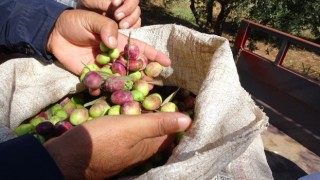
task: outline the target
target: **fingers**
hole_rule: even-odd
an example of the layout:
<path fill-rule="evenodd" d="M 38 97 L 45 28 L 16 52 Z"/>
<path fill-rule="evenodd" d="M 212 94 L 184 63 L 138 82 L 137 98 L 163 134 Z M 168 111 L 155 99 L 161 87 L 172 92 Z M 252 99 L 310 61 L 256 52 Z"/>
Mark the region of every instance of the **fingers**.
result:
<path fill-rule="evenodd" d="M 110 116 L 106 116 L 94 121 L 90 121 L 85 125 L 94 127 L 95 126 L 89 124 L 94 124 L 98 127 L 104 127 L 104 132 L 108 132 L 108 136 L 117 136 L 118 139 L 122 139 L 126 142 L 125 146 L 130 149 L 130 151 L 134 153 L 136 158 L 141 158 L 143 160 L 160 150 L 160 151 L 167 147 L 172 141 L 172 136 L 171 135 L 177 132 L 184 131 L 191 125 L 191 121 L 190 117 L 184 114 L 176 112 L 171 112 L 169 113 L 151 113 L 139 115 L 130 115 Z M 94 132 L 99 132 L 99 130 L 94 130 Z M 107 127 L 112 128 L 106 130 Z M 136 156 L 138 152 L 139 156 Z"/>
<path fill-rule="evenodd" d="M 181 113 L 150 113 L 144 115 L 138 116 L 144 118 L 139 118 L 136 116 L 134 120 L 131 120 L 134 124 L 130 126 L 129 133 L 136 136 L 136 142 L 132 142 L 131 146 L 129 146 L 133 152 L 138 152 L 145 155 L 140 157 L 142 161 L 151 156 L 156 152 L 164 150 L 172 141 L 174 136 L 169 136 L 174 133 L 185 130 L 189 127 L 191 123 L 191 119 L 187 116 Z"/>
<path fill-rule="evenodd" d="M 110 18 L 114 19 L 115 20 L 119 23 L 119 27 L 123 29 L 140 27 L 141 25 L 141 20 L 140 16 L 141 14 L 141 10 L 139 6 L 139 0 L 80 0 L 82 1 L 78 2 L 77 7 L 81 9 L 90 9 L 103 14 Z"/>
<path fill-rule="evenodd" d="M 143 44 L 140 45 L 142 46 L 138 46 L 143 48 L 140 48 L 142 54 L 143 53 L 149 60 L 154 61 L 156 61 L 160 63 L 162 65 L 167 67 L 170 66 L 171 62 L 171 61 L 168 56 L 167 56 L 163 53 L 161 51 L 157 50 L 153 47 L 145 43 Z"/>
<path fill-rule="evenodd" d="M 130 134 L 132 139 L 135 135 L 136 142 L 131 143 L 135 143 L 144 139 L 153 138 L 159 137 L 186 130 L 191 124 L 191 120 L 190 117 L 182 113 L 176 112 L 172 112 L 168 113 L 164 112 L 160 112 L 158 113 L 149 113 L 138 115 L 130 115 L 108 116 L 96 118 L 100 120 L 90 122 L 87 124 L 100 124 L 99 127 L 103 126 L 105 127 L 109 126 L 106 124 L 113 124 L 113 130 L 116 129 L 119 131 L 125 131 L 126 134 Z"/>
<path fill-rule="evenodd" d="M 130 128 L 130 131 L 132 131 L 132 134 L 137 134 L 141 140 L 143 139 L 159 137 L 170 134 L 185 130 L 190 126 L 191 122 L 191 121 L 190 117 L 184 114 L 180 113 L 147 113 L 149 114 L 144 114 L 140 116 L 131 116 L 136 119 L 135 120 L 131 120 L 132 124 L 131 123 L 132 128 Z"/>
<path fill-rule="evenodd" d="M 161 152 L 165 150 L 172 145 L 173 142 L 176 136 L 174 135 L 176 134 L 172 134 L 170 135 L 165 135 L 160 137 L 144 139 L 145 140 L 138 142 L 135 146 L 131 147 L 138 150 L 135 151 L 139 151 L 139 149 L 143 149 L 144 148 L 148 149 L 150 154 L 147 156 L 151 156 L 154 154 L 158 152 Z"/>
<path fill-rule="evenodd" d="M 119 22 L 119 27 L 123 29 L 126 29 L 134 27 L 135 26 L 136 28 L 138 23 L 139 24 L 140 22 L 139 28 L 141 25 L 141 20 L 140 16 L 141 14 L 141 10 L 139 6 L 138 7 L 139 1 L 137 0 L 126 0 L 120 7 L 115 10 L 114 15 L 115 19 Z"/>
<path fill-rule="evenodd" d="M 125 0 L 112 0 L 112 4 L 116 7 L 120 6 L 123 2 Z"/>
<path fill-rule="evenodd" d="M 150 45 L 146 45 L 146 46 L 143 52 L 148 59 L 152 61 L 156 61 L 163 65 L 163 66 L 167 66 L 166 67 L 170 66 L 171 62 L 171 61 L 168 56 L 167 56 L 163 53 L 162 52 L 155 49 L 151 46 Z"/>
<path fill-rule="evenodd" d="M 91 12 L 91 16 L 95 16 L 93 17 L 87 17 L 87 23 L 89 27 L 89 31 L 94 32 L 92 33 L 100 34 L 101 36 L 102 41 L 104 42 L 107 47 L 112 48 L 116 48 L 118 44 L 117 45 L 118 30 L 117 23 L 110 19 L 95 13 Z"/>
<path fill-rule="evenodd" d="M 120 20 L 136 11 L 139 11 L 138 16 L 140 16 L 141 12 L 139 5 L 139 0 L 125 0 L 122 5 L 122 0 L 113 0 L 113 2 L 112 2 L 115 7 L 118 7 L 115 12 L 115 14 L 116 20 Z"/>
<path fill-rule="evenodd" d="M 126 17 L 120 20 L 119 25 L 119 26 L 121 29 L 136 28 L 141 26 L 141 21 L 140 14 L 141 16 L 141 11 L 139 7 L 137 7 L 135 11 L 133 13 Z"/>
<path fill-rule="evenodd" d="M 86 9 L 90 9 L 102 11 L 108 11 L 110 7 L 111 3 L 112 4 L 111 0 L 79 0 L 77 4 L 77 8 Z M 118 0 L 120 1 L 122 0 Z"/>
<path fill-rule="evenodd" d="M 89 87 L 89 93 L 93 96 L 99 96 L 101 92 L 100 88 L 96 89 L 90 89 Z"/>
<path fill-rule="evenodd" d="M 162 65 L 167 67 L 170 66 L 171 62 L 171 61 L 168 56 L 165 55 L 165 54 L 151 46 L 144 42 L 136 39 L 131 39 L 131 42 L 135 44 L 139 47 L 140 51 L 140 53 L 144 54 L 149 60 L 158 62 Z M 122 49 L 127 41 L 128 37 L 122 34 L 119 34 L 118 41 L 120 45 L 119 48 Z"/>
<path fill-rule="evenodd" d="M 141 27 L 141 21 L 142 21 L 140 17 L 137 22 L 129 28 L 137 28 Z"/>

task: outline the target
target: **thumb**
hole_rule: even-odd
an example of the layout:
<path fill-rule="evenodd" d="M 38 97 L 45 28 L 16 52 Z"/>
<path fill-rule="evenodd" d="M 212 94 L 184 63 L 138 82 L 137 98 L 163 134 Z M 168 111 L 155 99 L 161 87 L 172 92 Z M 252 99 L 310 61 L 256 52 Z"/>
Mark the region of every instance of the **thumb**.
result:
<path fill-rule="evenodd" d="M 191 121 L 190 117 L 184 114 L 176 112 L 172 112 L 168 113 L 149 113 L 142 116 L 143 118 L 140 118 L 135 121 L 132 121 L 136 127 L 131 129 L 137 131 L 136 134 L 140 136 L 141 140 L 143 139 L 150 138 L 158 137 L 186 130 L 190 125 Z"/>
<path fill-rule="evenodd" d="M 100 36 L 105 45 L 110 48 L 116 48 L 118 44 L 117 40 L 118 36 L 118 27 L 117 23 L 113 20 L 102 15 L 92 12 L 91 11 L 90 17 L 88 16 L 86 17 L 89 30 L 90 31 L 96 34 L 100 34 Z"/>
<path fill-rule="evenodd" d="M 112 3 L 115 7 L 119 7 L 123 2 L 123 0 L 113 0 Z"/>

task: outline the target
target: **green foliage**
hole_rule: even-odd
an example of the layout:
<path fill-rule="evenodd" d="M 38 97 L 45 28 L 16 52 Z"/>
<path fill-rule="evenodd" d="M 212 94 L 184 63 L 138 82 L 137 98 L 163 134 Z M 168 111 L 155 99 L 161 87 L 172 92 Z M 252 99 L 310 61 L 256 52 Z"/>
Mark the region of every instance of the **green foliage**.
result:
<path fill-rule="evenodd" d="M 190 0 L 191 6 L 190 6 L 199 27 L 205 30 L 213 32 L 218 35 L 222 35 L 223 26 L 228 18 L 231 22 L 238 23 L 242 18 L 250 19 L 261 24 L 268 25 L 272 27 L 291 34 L 299 36 L 305 36 L 306 32 L 310 34 L 313 39 L 320 38 L 320 0 L 307 1 L 295 0 Z M 212 11 L 216 5 L 220 5 L 220 12 L 217 12 L 217 17 L 212 17 Z"/>
<path fill-rule="evenodd" d="M 249 14 L 246 18 L 248 18 L 262 24 L 271 26 L 272 27 L 291 34 L 299 36 L 304 36 L 306 31 L 310 31 L 311 35 L 315 37 L 320 37 L 320 0 L 309 1 L 293 0 L 272 0 L 264 1 L 252 0 L 252 7 L 248 10 Z M 246 8 L 245 6 L 241 8 Z"/>

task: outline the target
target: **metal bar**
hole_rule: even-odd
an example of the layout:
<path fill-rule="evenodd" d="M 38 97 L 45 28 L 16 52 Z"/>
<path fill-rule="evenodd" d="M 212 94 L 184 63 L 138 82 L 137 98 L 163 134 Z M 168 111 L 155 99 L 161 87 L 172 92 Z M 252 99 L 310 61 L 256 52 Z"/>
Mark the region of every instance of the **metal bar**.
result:
<path fill-rule="evenodd" d="M 289 34 L 263 25 L 259 24 L 249 20 L 243 20 L 248 26 L 257 30 L 270 34 L 285 40 L 293 44 L 301 46 L 311 51 L 313 51 L 317 53 L 320 53 L 320 44 L 317 44 L 306 40 Z"/>
<path fill-rule="evenodd" d="M 245 44 L 247 39 L 250 32 L 249 23 L 245 21 L 242 21 L 239 28 L 237 35 L 235 39 L 235 44 L 234 42 L 233 50 L 234 56 L 237 56 L 242 49 L 244 49 Z"/>
<path fill-rule="evenodd" d="M 290 45 L 290 44 L 287 40 L 283 40 L 281 47 L 278 53 L 274 62 L 275 65 L 280 66 L 281 66 L 282 63 L 286 55 L 288 49 Z"/>

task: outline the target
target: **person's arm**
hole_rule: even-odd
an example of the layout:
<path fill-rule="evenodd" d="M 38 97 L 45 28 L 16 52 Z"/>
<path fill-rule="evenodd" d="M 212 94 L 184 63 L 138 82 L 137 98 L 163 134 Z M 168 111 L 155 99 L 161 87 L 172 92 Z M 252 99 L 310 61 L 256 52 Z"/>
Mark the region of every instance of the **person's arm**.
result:
<path fill-rule="evenodd" d="M 0 163 L 0 175 L 1 179 L 36 179 L 55 180 L 64 179 L 62 174 L 52 158 L 43 146 L 38 140 L 31 135 L 26 135 L 1 143 L 0 144 L 0 154 L 1 158 Z"/>
<path fill-rule="evenodd" d="M 191 118 L 184 114 L 176 112 L 165 113 L 161 112 L 159 113 L 149 113 L 138 115 L 122 115 L 106 116 L 93 119 L 77 126 L 59 136 L 44 143 L 44 146 L 55 161 L 57 165 L 66 179 L 102 179 L 111 178 L 128 167 L 132 167 L 138 163 L 146 160 L 156 153 L 163 151 L 171 145 L 177 132 L 184 131 L 191 126 Z"/>
<path fill-rule="evenodd" d="M 51 30 L 54 25 L 57 18 L 63 11 L 69 7 L 52 0 L 0 0 L 0 10 L 1 14 L 0 19 L 0 45 L 3 45 L 10 49 L 10 50 L 32 56 L 36 56 L 43 57 L 47 60 L 51 60 L 52 57 L 47 53 L 46 48 L 47 40 L 49 36 Z"/>

